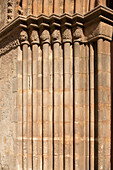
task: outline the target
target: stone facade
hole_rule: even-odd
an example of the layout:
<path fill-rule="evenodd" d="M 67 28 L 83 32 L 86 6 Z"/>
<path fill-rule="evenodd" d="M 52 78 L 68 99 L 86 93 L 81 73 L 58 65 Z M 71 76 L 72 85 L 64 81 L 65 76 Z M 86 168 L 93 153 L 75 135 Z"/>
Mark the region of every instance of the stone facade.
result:
<path fill-rule="evenodd" d="M 111 133 L 113 130 L 112 102 L 113 92 L 113 63 L 112 59 L 113 53 L 113 1 L 99 0 L 40 0 L 6 0 L 0 2 L 0 19 L 1 23 L 0 38 L 0 127 L 1 131 L 0 136 L 0 169 L 21 170 L 103 170 L 113 170 L 113 134 Z"/>

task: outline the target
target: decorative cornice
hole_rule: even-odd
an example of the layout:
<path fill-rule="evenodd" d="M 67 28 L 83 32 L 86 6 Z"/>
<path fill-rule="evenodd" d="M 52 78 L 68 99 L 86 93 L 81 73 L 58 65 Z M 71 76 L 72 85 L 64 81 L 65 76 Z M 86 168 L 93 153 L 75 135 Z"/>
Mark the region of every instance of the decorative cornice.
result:
<path fill-rule="evenodd" d="M 42 14 L 40 16 L 36 17 L 32 15 L 28 16 L 29 17 L 19 16 L 16 18 L 6 26 L 0 30 L 0 45 L 1 52 L 3 55 L 4 51 L 8 51 L 10 47 L 11 50 L 16 45 L 11 45 L 13 44 L 17 44 L 16 46 L 20 44 L 19 43 L 18 39 L 20 40 L 21 44 L 26 43 L 28 44 L 30 40 L 31 43 L 39 43 L 39 38 L 41 43 L 41 44 L 48 43 L 52 43 L 58 42 L 60 43 L 62 38 L 62 43 L 69 42 L 71 43 L 73 38 L 73 41 L 78 41 L 84 43 L 86 43 L 90 41 L 95 41 L 99 38 L 107 39 L 109 41 L 113 40 L 112 39 L 112 35 L 111 31 L 113 24 L 113 10 L 110 9 L 106 7 L 100 6 L 96 7 L 96 8 L 89 12 L 84 15 L 78 14 L 71 15 L 67 14 L 64 14 L 60 16 L 53 14 L 51 16 L 47 16 Z M 20 32 L 20 29 L 27 30 L 22 32 L 21 32 L 19 37 L 13 41 L 11 41 L 10 36 L 15 33 L 15 28 L 17 32 Z M 30 33 L 30 39 L 28 37 L 28 36 L 27 32 L 31 32 L 29 31 L 32 30 L 32 33 Z M 107 33 L 106 30 L 106 26 L 109 31 Z M 3 44 L 4 40 L 6 45 L 3 45 L 4 43 Z M 35 25 L 35 27 L 33 26 L 31 25 Z M 39 37 L 38 39 L 38 35 L 39 33 Z M 52 41 L 50 42 L 50 38 Z M 14 41 L 17 40 L 16 42 Z"/>

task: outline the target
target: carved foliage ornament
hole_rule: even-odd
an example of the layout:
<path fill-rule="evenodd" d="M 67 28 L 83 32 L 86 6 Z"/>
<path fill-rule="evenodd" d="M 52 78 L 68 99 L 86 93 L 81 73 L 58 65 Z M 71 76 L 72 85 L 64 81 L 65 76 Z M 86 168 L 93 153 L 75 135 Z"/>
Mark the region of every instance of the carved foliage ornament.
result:
<path fill-rule="evenodd" d="M 37 31 L 36 30 L 32 30 L 30 34 L 30 40 L 32 44 L 35 43 L 39 43 L 39 36 Z"/>
<path fill-rule="evenodd" d="M 72 38 L 71 31 L 71 29 L 67 28 L 65 28 L 64 30 L 63 28 L 62 35 L 63 42 L 68 42 L 69 41 L 70 42 Z"/>
<path fill-rule="evenodd" d="M 83 31 L 81 27 L 75 27 L 77 28 L 73 28 L 73 40 L 81 40 L 81 39 L 83 35 Z"/>
<path fill-rule="evenodd" d="M 61 40 L 60 30 L 55 29 L 52 33 L 51 37 L 52 39 L 53 44 L 55 42 L 60 42 Z"/>
<path fill-rule="evenodd" d="M 50 41 L 50 34 L 48 30 L 43 30 L 40 36 L 41 43 L 49 43 Z"/>
<path fill-rule="evenodd" d="M 21 44 L 26 43 L 28 43 L 28 35 L 26 31 L 22 30 L 20 33 L 19 39 L 21 43 Z"/>

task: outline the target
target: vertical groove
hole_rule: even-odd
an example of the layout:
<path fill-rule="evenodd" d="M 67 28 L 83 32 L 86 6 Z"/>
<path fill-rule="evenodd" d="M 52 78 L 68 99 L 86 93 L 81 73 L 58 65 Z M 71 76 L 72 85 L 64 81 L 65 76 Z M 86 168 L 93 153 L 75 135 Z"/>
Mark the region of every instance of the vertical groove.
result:
<path fill-rule="evenodd" d="M 64 92 L 65 87 L 65 83 L 64 72 L 65 68 L 64 67 L 65 67 L 64 62 L 64 43 L 62 48 L 63 48 L 63 166 L 64 170 L 65 170 L 65 111 L 64 106 L 65 108 L 65 101 L 64 103 L 65 97 L 65 90 Z"/>
<path fill-rule="evenodd" d="M 111 49 L 111 132 L 113 132 L 113 38 L 112 36 Z M 113 133 L 111 133 L 111 170 L 113 170 Z"/>
<path fill-rule="evenodd" d="M 85 46 L 86 50 L 86 57 L 85 55 L 86 59 L 85 61 L 86 65 L 85 63 L 86 66 L 85 66 L 87 70 L 86 71 L 86 98 L 85 96 L 86 104 L 86 170 L 89 170 L 89 49 L 88 45 Z"/>
<path fill-rule="evenodd" d="M 53 102 L 53 111 L 52 122 L 53 134 L 52 138 L 53 138 L 52 140 L 53 144 L 53 168 L 52 169 L 54 170 L 54 52 L 53 45 L 52 47 L 52 57 L 53 61 L 52 59 L 53 72 L 53 94 L 52 98 Z"/>
<path fill-rule="evenodd" d="M 42 170 L 44 170 L 44 166 L 43 155 L 43 46 L 41 46 L 42 56 Z"/>

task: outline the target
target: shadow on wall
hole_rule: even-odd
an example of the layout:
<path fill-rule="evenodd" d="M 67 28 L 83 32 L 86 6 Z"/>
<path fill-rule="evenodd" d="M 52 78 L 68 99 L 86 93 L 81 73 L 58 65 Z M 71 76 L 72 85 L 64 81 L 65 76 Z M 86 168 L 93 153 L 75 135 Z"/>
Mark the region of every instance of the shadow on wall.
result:
<path fill-rule="evenodd" d="M 107 7 L 111 8 L 112 10 L 113 8 L 113 0 L 108 0 L 107 3 Z"/>

